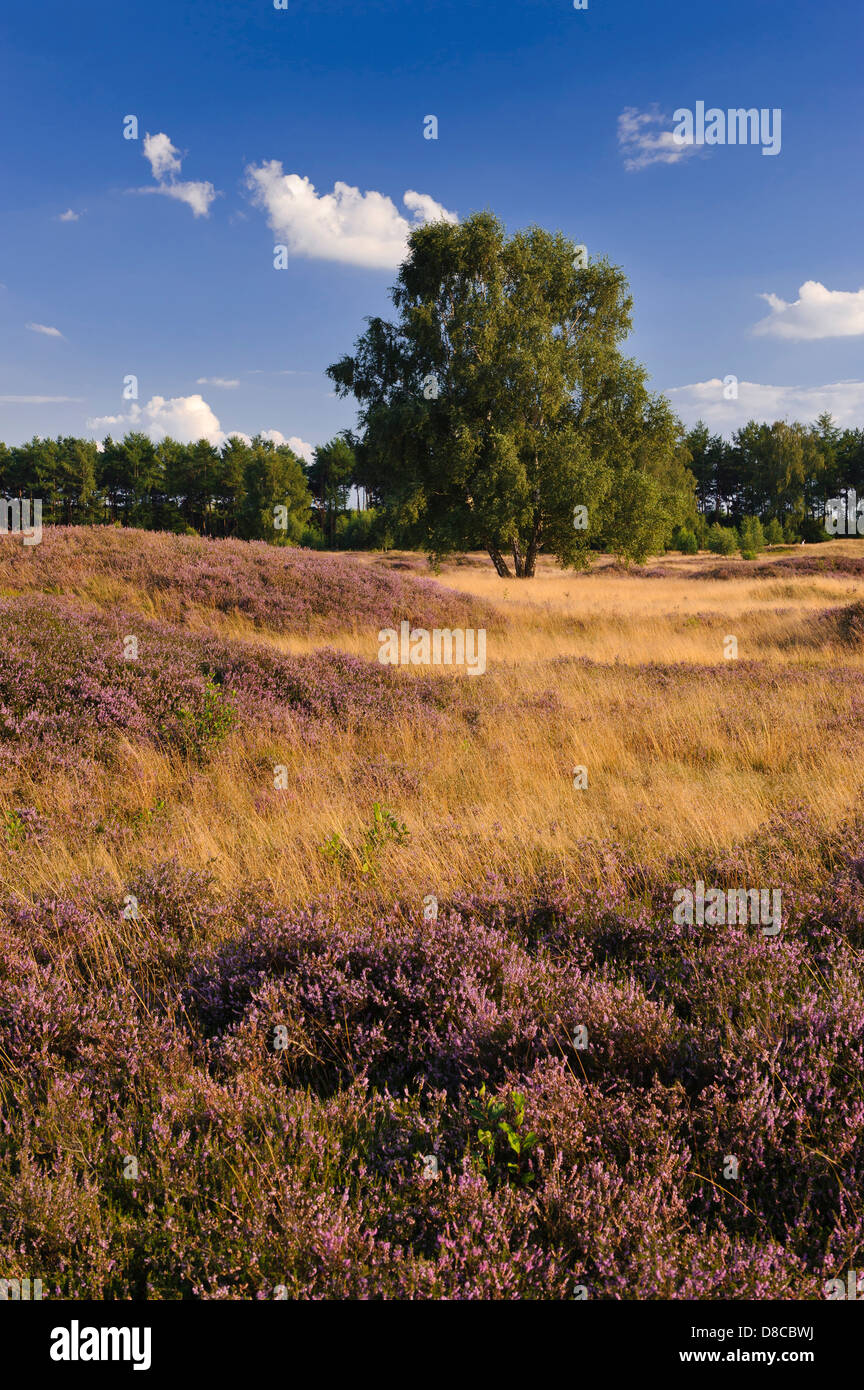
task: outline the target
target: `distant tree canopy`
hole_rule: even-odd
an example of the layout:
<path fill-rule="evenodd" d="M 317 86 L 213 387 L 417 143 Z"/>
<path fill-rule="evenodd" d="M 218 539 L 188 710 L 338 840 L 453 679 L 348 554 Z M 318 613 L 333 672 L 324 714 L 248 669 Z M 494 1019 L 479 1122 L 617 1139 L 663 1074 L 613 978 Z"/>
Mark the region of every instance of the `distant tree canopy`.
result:
<path fill-rule="evenodd" d="M 43 499 L 43 520 L 51 525 L 111 521 L 142 528 L 195 532 L 215 536 L 237 536 L 275 541 L 299 539 L 310 525 L 312 500 L 303 463 L 288 447 L 257 436 L 249 443 L 234 435 L 218 450 L 205 439 L 189 445 L 167 438 L 156 445 L 146 434 L 130 433 L 121 441 L 106 437 L 101 452 L 94 441 L 73 438 L 35 439 L 11 449 L 0 443 L 0 491 L 6 495 L 26 495 Z M 273 527 L 275 506 L 287 506 L 289 525 L 284 532 Z"/>
<path fill-rule="evenodd" d="M 72 437 L 36 438 L 11 448 L 0 442 L 0 496 L 40 497 L 45 524 L 105 523 L 332 548 L 367 549 L 426 545 L 418 519 L 375 471 L 381 460 L 345 433 L 316 448 L 312 462 L 306 465 L 289 449 L 258 436 L 249 443 L 234 435 L 217 450 L 205 440 L 185 446 L 169 438 L 155 444 L 146 434 L 130 433 L 121 441 L 107 437 L 101 451 L 94 441 Z M 591 436 L 619 460 L 610 480 L 599 469 L 597 487 L 604 487 L 602 523 L 581 531 L 564 508 L 539 538 L 540 546 L 560 555 L 573 543 L 578 557 L 603 548 L 636 555 L 675 548 L 736 546 L 724 527 L 739 527 L 748 517 L 762 520 L 767 541 L 828 539 L 823 525 L 828 501 L 851 487 L 864 498 L 864 428 L 839 429 L 826 414 L 812 424 L 749 421 L 727 441 L 700 422 L 683 437 L 667 409 L 653 397 L 642 397 L 638 367 L 629 375 L 626 360 L 618 382 L 624 404 L 602 416 Z M 648 428 L 625 438 L 636 408 L 627 395 L 630 380 Z M 350 508 L 352 489 L 362 490 L 377 506 L 359 511 Z M 274 528 L 274 508 L 287 508 L 287 529 Z M 576 476 L 581 490 L 594 475 L 587 464 Z M 524 568 L 528 553 L 517 536 Z M 573 483 L 565 469 L 559 486 Z"/>
<path fill-rule="evenodd" d="M 711 433 L 701 420 L 687 435 L 685 441 L 695 482 L 699 510 L 710 522 L 726 518 L 737 525 L 747 515 L 757 516 L 764 522 L 777 521 L 791 534 L 799 534 L 805 539 L 817 539 L 823 528 L 827 502 L 849 486 L 864 496 L 864 429 L 839 429 L 828 414 L 822 414 L 811 426 L 780 421 L 770 424 L 751 421 L 734 433 L 731 442 Z"/>
<path fill-rule="evenodd" d="M 335 541 L 336 521 L 339 514 L 345 511 L 352 486 L 355 482 L 355 458 L 353 450 L 344 438 L 337 436 L 328 443 L 315 449 L 312 462 L 307 468 L 307 474 L 316 504 L 322 519 L 322 527 L 331 544 Z"/>
<path fill-rule="evenodd" d="M 396 323 L 373 317 L 353 353 L 327 369 L 340 395 L 353 395 L 359 403 L 358 476 L 398 529 L 437 556 L 464 549 L 486 549 L 500 575 L 509 575 L 508 555 L 518 577 L 532 577 L 541 547 L 569 566 L 583 563 L 589 546 L 603 546 L 638 559 L 657 547 L 695 510 L 681 428 L 665 399 L 647 392 L 644 369 L 618 351 L 630 328 L 631 301 L 622 272 L 602 259 L 583 265 L 573 242 L 534 226 L 509 238 L 495 216 L 482 212 L 457 225 L 436 222 L 414 230 L 392 294 Z M 578 508 L 587 508 L 587 525 L 574 524 Z"/>

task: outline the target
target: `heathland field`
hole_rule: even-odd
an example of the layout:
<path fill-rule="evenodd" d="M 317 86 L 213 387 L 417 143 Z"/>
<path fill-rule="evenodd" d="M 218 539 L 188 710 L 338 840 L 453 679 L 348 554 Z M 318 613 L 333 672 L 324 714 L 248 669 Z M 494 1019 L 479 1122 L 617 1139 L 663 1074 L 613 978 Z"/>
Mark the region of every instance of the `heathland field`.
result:
<path fill-rule="evenodd" d="M 864 718 L 864 541 L 778 548 L 753 561 L 673 556 L 625 569 L 606 558 L 575 574 L 541 560 L 535 580 L 501 580 L 479 555 L 444 565 L 436 577 L 416 554 L 320 554 L 247 542 L 84 527 L 47 529 L 38 547 L 0 537 L 0 1267 L 68 1297 L 259 1297 L 641 1298 L 812 1298 L 864 1257 L 864 977 L 864 842 L 860 732 Z M 379 663 L 380 630 L 485 629 L 485 669 Z M 781 891 L 783 926 L 675 920 L 674 893 L 695 886 Z"/>

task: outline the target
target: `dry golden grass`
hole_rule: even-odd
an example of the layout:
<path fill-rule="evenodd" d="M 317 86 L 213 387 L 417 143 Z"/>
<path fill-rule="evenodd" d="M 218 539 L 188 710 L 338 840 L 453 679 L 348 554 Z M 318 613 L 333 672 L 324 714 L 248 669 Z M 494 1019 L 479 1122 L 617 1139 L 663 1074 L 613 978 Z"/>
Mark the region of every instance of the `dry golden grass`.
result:
<path fill-rule="evenodd" d="M 376 800 L 391 809 L 410 831 L 410 842 L 384 850 L 375 888 L 410 899 L 478 885 L 489 869 L 531 878 L 548 869 L 585 881 L 601 873 L 607 844 L 649 864 L 680 854 L 698 870 L 700 856 L 753 838 L 783 809 L 804 804 L 827 830 L 837 826 L 859 804 L 862 780 L 854 730 L 860 722 L 862 651 L 840 647 L 817 617 L 827 607 L 864 599 L 864 582 L 827 575 L 756 580 L 742 562 L 742 577 L 723 581 L 686 577 L 695 562 L 681 559 L 670 576 L 564 573 L 545 561 L 535 582 L 504 581 L 473 562 L 445 567 L 439 580 L 490 602 L 503 619 L 488 640 L 488 672 L 483 677 L 443 674 L 440 679 L 462 681 L 470 716 L 431 740 L 427 730 L 403 723 L 335 736 L 318 746 L 278 746 L 264 734 L 236 732 L 203 769 L 127 745 L 113 770 L 102 770 L 84 785 L 38 781 L 24 792 L 57 828 L 44 845 L 15 851 L 15 885 L 26 894 L 63 890 L 73 876 L 101 872 L 123 892 L 135 867 L 173 855 L 189 866 L 208 869 L 227 888 L 252 880 L 270 883 L 277 900 L 299 902 L 337 885 L 341 875 L 320 848 L 334 833 L 358 847 Z M 114 592 L 95 575 L 87 597 L 102 604 L 143 605 L 146 596 Z M 375 637 L 348 629 L 331 643 L 374 661 Z M 239 619 L 222 618 L 217 630 L 240 637 L 254 636 Z M 305 650 L 311 643 L 254 633 L 282 650 Z M 275 763 L 289 767 L 289 790 L 273 791 Z M 737 635 L 740 660 L 723 660 L 725 635 Z M 88 828 L 87 820 L 128 827 L 125 836 Z M 574 767 L 587 768 L 588 788 L 574 788 Z M 864 542 L 845 542 L 843 553 L 864 556 Z M 193 614 L 193 626 L 207 624 L 207 614 Z M 808 847 L 801 846 L 802 871 L 806 872 Z"/>

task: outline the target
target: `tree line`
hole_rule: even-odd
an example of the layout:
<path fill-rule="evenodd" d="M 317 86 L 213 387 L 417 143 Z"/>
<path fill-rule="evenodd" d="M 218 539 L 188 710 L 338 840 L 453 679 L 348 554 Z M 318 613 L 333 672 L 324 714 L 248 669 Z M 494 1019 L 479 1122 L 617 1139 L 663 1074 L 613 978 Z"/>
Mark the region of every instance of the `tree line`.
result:
<path fill-rule="evenodd" d="M 825 538 L 824 521 L 828 502 L 850 487 L 864 493 L 864 428 L 840 429 L 826 412 L 811 425 L 778 421 L 771 424 L 750 421 L 727 440 L 711 432 L 702 421 L 685 435 L 698 512 L 707 522 L 740 526 L 744 517 L 756 517 L 764 524 L 777 523 L 787 539 L 819 540 Z"/>
<path fill-rule="evenodd" d="M 169 438 L 156 443 L 143 433 L 128 433 L 121 441 L 107 437 L 101 449 L 94 441 L 75 437 L 35 438 L 17 447 L 0 443 L 0 496 L 42 498 L 44 524 L 116 524 L 140 528 L 291 543 L 320 548 L 430 548 L 421 518 L 408 515 L 399 479 L 377 472 L 367 436 L 348 431 L 316 449 L 308 463 L 287 447 L 257 436 L 249 443 L 233 436 L 218 449 L 205 440 L 186 445 Z M 590 520 L 597 503 L 583 483 L 579 495 L 587 498 L 588 523 L 582 532 L 567 518 L 574 550 L 616 549 L 625 554 L 628 526 L 646 551 L 707 548 L 732 554 L 755 518 L 763 528 L 752 533 L 770 542 L 825 539 L 824 519 L 828 502 L 850 486 L 864 496 L 864 429 L 839 429 L 827 413 L 811 425 L 749 422 L 728 441 L 700 422 L 686 433 L 670 414 L 659 413 L 666 430 L 667 457 L 642 457 L 640 515 L 623 505 L 611 510 L 605 523 Z M 275 508 L 287 509 L 287 526 L 274 526 Z M 657 420 L 642 444 L 657 446 Z M 455 527 L 455 518 L 444 515 L 436 524 Z M 614 486 L 625 487 L 627 471 L 621 470 Z M 760 548 L 751 538 L 745 549 Z"/>
<path fill-rule="evenodd" d="M 155 443 L 145 433 L 131 432 L 120 441 L 108 436 L 100 447 L 95 441 L 71 436 L 33 439 L 16 447 L 0 443 L 0 496 L 41 498 L 43 524 L 117 524 L 139 528 L 312 545 L 337 544 L 343 533 L 347 500 L 353 483 L 354 455 L 341 436 L 316 449 L 311 463 L 303 461 L 288 447 L 256 435 L 250 442 L 233 435 L 219 449 L 204 439 L 186 445 L 170 438 Z M 287 509 L 286 525 L 276 526 L 276 507 Z"/>

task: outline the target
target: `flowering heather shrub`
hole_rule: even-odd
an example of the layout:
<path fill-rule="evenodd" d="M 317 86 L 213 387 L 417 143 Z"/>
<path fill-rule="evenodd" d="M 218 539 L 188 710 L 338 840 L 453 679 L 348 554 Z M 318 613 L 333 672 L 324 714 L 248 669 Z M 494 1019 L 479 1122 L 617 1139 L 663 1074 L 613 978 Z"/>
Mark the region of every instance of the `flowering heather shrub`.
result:
<path fill-rule="evenodd" d="M 672 926 L 668 889 L 678 870 L 660 876 L 610 855 L 609 885 L 586 895 L 551 880 L 538 890 L 499 877 L 423 922 L 418 905 L 377 915 L 347 899 L 287 912 L 247 888 L 225 901 L 204 877 L 167 863 L 147 870 L 133 884 L 141 915 L 129 922 L 109 881 L 81 882 L 71 899 L 46 897 L 28 906 L 13 891 L 0 898 L 0 1057 L 4 1102 L 0 1118 L 0 1260 L 6 1270 L 39 1274 L 47 1291 L 87 1297 L 272 1297 L 278 1285 L 298 1298 L 571 1298 L 582 1284 L 593 1298 L 819 1298 L 824 1279 L 860 1261 L 864 1232 L 858 1198 L 864 1182 L 864 985 L 860 968 L 864 906 L 864 842 L 842 858 L 828 845 L 823 883 L 784 886 L 784 932 L 770 941 L 751 928 Z M 533 1137 L 521 1181 L 497 1161 L 492 1172 L 480 1124 L 488 1104 Z M 790 852 L 791 819 L 768 837 L 767 857 L 775 869 Z M 705 878 L 740 875 L 749 848 L 706 866 Z M 423 1177 L 425 1155 L 438 1158 L 439 1176 Z M 722 1175 L 729 1154 L 739 1160 L 738 1180 Z M 574 1041 L 578 1024 L 588 1027 L 587 1049 Z"/>
<path fill-rule="evenodd" d="M 580 1024 L 588 1028 L 593 1048 L 581 1058 L 584 1071 L 643 1076 L 672 1067 L 677 1032 L 670 1012 L 653 1004 L 631 980 L 608 980 L 602 970 L 587 976 L 568 961 L 530 954 L 502 933 L 489 931 L 472 917 L 448 916 L 423 925 L 399 915 L 345 930 L 319 913 L 255 919 L 230 945 L 205 955 L 193 975 L 186 1003 L 206 1037 L 214 1038 L 213 1061 L 231 1069 L 250 1062 L 272 1043 L 275 1025 L 286 1023 L 289 1038 L 278 1059 L 291 1084 L 311 1084 L 326 1090 L 362 1070 L 376 1086 L 396 1090 L 421 1083 L 450 1091 L 488 1079 L 501 1080 L 508 1069 L 526 1072 L 538 1060 L 552 1055 L 576 1058 L 572 1040 Z"/>
<path fill-rule="evenodd" d="M 818 553 L 793 554 L 749 561 L 738 559 L 670 566 L 659 562 L 647 565 L 612 562 L 593 567 L 585 573 L 599 578 L 619 574 L 642 578 L 686 580 L 771 579 L 787 579 L 798 576 L 833 575 L 864 577 L 864 559 L 854 557 L 835 552 L 830 543 L 819 545 Z"/>
<path fill-rule="evenodd" d="M 58 749 L 74 749 L 78 756 L 108 756 L 117 734 L 205 758 L 237 726 L 267 728 L 283 733 L 297 726 L 346 728 L 404 714 L 434 723 L 454 698 L 446 682 L 432 676 L 409 680 L 396 671 L 325 648 L 297 658 L 243 642 L 222 640 L 122 613 L 106 616 L 73 600 L 34 595 L 16 599 L 0 599 L 0 744 L 7 765 L 39 748 L 55 755 Z M 131 632 L 139 638 L 138 660 L 124 660 L 123 637 Z"/>
<path fill-rule="evenodd" d="M 830 543 L 820 547 L 818 553 L 796 554 L 747 563 L 726 561 L 718 564 L 682 568 L 676 572 L 678 578 L 705 579 L 720 579 L 741 578 L 744 572 L 749 579 L 788 579 L 799 576 L 838 575 L 860 578 L 864 575 L 864 560 L 833 552 Z"/>
<path fill-rule="evenodd" d="M 422 628 L 491 626 L 495 620 L 482 604 L 437 584 L 433 579 L 399 574 L 381 566 L 364 564 L 350 558 L 233 539 L 213 539 L 99 526 L 95 527 L 45 527 L 41 544 L 25 552 L 13 536 L 0 536 L 0 591 L 35 591 L 99 596 L 99 577 L 153 594 L 165 619 L 181 623 L 196 608 L 241 615 L 257 627 L 271 631 L 328 635 L 350 628 L 370 631 L 373 638 L 381 627 L 397 627 L 402 619 Z"/>
<path fill-rule="evenodd" d="M 838 636 L 845 644 L 856 648 L 860 647 L 864 641 L 864 602 L 855 602 L 833 611 L 832 616 L 835 623 Z"/>

